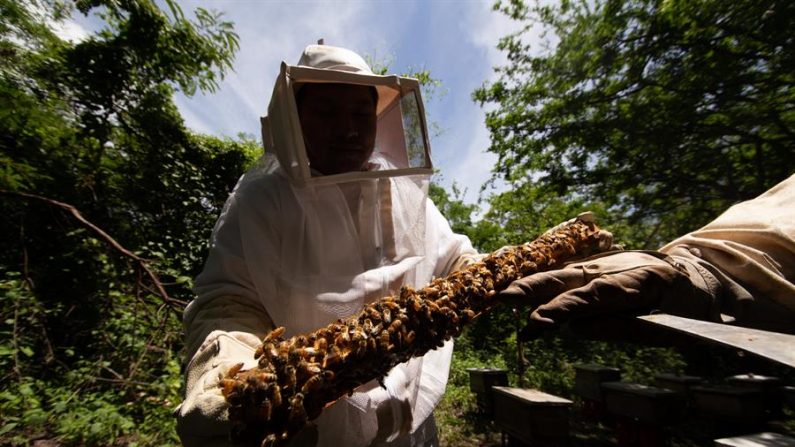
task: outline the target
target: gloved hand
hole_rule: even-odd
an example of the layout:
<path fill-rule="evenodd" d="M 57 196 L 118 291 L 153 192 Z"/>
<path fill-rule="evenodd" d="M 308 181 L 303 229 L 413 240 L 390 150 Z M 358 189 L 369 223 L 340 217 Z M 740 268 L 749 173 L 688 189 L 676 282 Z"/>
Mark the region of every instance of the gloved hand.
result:
<path fill-rule="evenodd" d="M 534 274 L 516 281 L 498 295 L 498 300 L 519 308 L 532 308 L 528 323 L 522 334 L 526 339 L 546 329 L 559 325 L 574 317 L 586 316 L 596 318 L 600 315 L 623 313 L 642 314 L 657 308 L 663 312 L 686 317 L 719 321 L 719 312 L 716 304 L 720 283 L 698 260 L 680 256 L 672 257 L 659 252 L 643 251 L 620 251 L 605 253 L 568 265 L 561 269 Z"/>

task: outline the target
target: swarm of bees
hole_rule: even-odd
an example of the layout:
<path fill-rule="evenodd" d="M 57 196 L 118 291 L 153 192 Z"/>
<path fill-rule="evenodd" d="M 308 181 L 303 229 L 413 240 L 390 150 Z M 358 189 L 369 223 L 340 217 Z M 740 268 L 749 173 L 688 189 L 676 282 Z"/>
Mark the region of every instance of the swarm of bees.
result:
<path fill-rule="evenodd" d="M 561 265 L 567 260 L 607 248 L 590 213 L 585 213 L 577 218 L 555 227 L 534 241 L 523 245 L 501 249 L 464 269 L 434 280 L 422 289 L 402 288 L 398 294 L 367 304 L 360 313 L 309 333 L 284 339 L 284 327 L 277 328 L 265 337 L 255 354 L 259 367 L 241 372 L 242 363 L 231 368 L 221 382 L 222 392 L 228 403 L 232 442 L 238 443 L 256 441 L 265 446 L 281 444 L 301 429 L 308 421 L 318 417 L 324 408 L 368 381 L 375 379 L 380 381 L 396 365 L 441 346 L 447 340 L 460 334 L 465 325 L 497 304 L 494 296 L 516 279 Z"/>

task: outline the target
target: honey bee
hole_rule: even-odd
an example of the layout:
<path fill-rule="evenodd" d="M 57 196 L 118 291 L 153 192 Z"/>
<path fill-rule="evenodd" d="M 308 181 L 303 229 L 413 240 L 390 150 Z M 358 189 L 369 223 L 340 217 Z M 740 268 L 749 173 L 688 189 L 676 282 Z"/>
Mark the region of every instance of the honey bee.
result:
<path fill-rule="evenodd" d="M 226 376 L 226 377 L 233 378 L 241 370 L 244 365 L 245 364 L 241 362 L 234 365 L 227 371 Z"/>
<path fill-rule="evenodd" d="M 254 389 L 258 388 L 259 381 L 257 377 L 258 376 L 251 374 L 253 375 L 250 375 L 246 376 L 245 381 L 247 387 L 251 389 Z"/>
<path fill-rule="evenodd" d="M 351 337 L 351 341 L 356 342 L 362 341 L 367 339 L 367 335 L 363 327 L 356 327 Z"/>
<path fill-rule="evenodd" d="M 451 299 L 448 295 L 443 295 L 442 297 L 437 300 L 436 299 L 436 304 L 440 307 L 450 307 L 454 309 L 454 311 L 457 306 L 456 305 Z"/>
<path fill-rule="evenodd" d="M 272 403 L 266 399 L 261 402 L 259 415 L 261 420 L 266 421 L 270 421 L 272 414 Z"/>
<path fill-rule="evenodd" d="M 261 358 L 264 360 L 268 361 L 272 358 L 278 356 L 278 351 L 275 346 L 272 342 L 265 342 L 259 346 L 255 354 L 255 358 Z"/>
<path fill-rule="evenodd" d="M 356 342 L 356 346 L 355 351 L 357 355 L 359 355 L 363 354 L 367 351 L 368 347 L 367 339 L 361 339 Z"/>
<path fill-rule="evenodd" d="M 294 357 L 302 358 L 311 357 L 318 355 L 318 351 L 314 348 L 310 347 L 300 347 L 290 351 L 290 355 Z"/>
<path fill-rule="evenodd" d="M 317 335 L 315 333 L 311 333 L 307 335 L 307 346 L 314 346 L 314 343 L 315 345 L 317 339 Z"/>
<path fill-rule="evenodd" d="M 238 382 L 234 380 L 230 379 L 222 379 L 221 382 L 223 395 L 228 396 L 232 394 L 235 389 Z"/>
<path fill-rule="evenodd" d="M 382 351 L 390 351 L 395 347 L 391 343 L 391 338 L 389 330 L 383 330 L 379 337 L 379 345 Z"/>
<path fill-rule="evenodd" d="M 324 369 L 330 366 L 342 362 L 342 353 L 339 347 L 335 345 L 333 345 L 330 350 L 330 351 L 324 358 L 322 364 Z"/>
<path fill-rule="evenodd" d="M 387 331 L 391 334 L 393 334 L 399 331 L 403 326 L 403 322 L 400 320 L 396 320 L 391 323 L 387 329 Z"/>
<path fill-rule="evenodd" d="M 296 369 L 293 365 L 289 364 L 284 368 L 285 375 L 284 380 L 285 378 L 285 386 L 292 388 L 296 386 L 297 377 L 296 376 Z"/>
<path fill-rule="evenodd" d="M 368 316 L 370 318 L 374 320 L 381 320 L 381 313 L 380 313 L 372 306 L 366 306 L 364 309 L 364 314 Z"/>
<path fill-rule="evenodd" d="M 438 287 L 430 286 L 423 289 L 422 288 L 422 292 L 425 293 L 427 298 L 430 299 L 434 299 L 439 295 L 439 291 Z"/>
<path fill-rule="evenodd" d="M 318 374 L 309 378 L 304 384 L 301 389 L 301 393 L 305 395 L 311 392 L 320 388 L 322 384 L 323 380 L 322 375 Z"/>
<path fill-rule="evenodd" d="M 526 261 L 521 264 L 521 265 L 520 269 L 524 272 L 530 273 L 531 272 L 535 271 L 537 268 L 537 264 L 531 261 Z"/>
<path fill-rule="evenodd" d="M 350 338 L 347 328 L 342 328 L 344 329 L 341 329 L 334 342 L 335 346 L 339 347 L 343 347 L 347 346 L 351 339 Z"/>
<path fill-rule="evenodd" d="M 384 308 L 382 312 L 382 319 L 385 324 L 390 324 L 392 320 L 391 314 L 391 310 L 388 308 Z"/>
<path fill-rule="evenodd" d="M 457 314 L 453 310 L 448 307 L 443 307 L 445 308 L 441 308 L 441 313 L 454 325 L 459 323 L 459 318 Z"/>
<path fill-rule="evenodd" d="M 276 346 L 277 356 L 278 357 L 287 357 L 292 347 L 292 344 L 288 342 L 281 342 Z"/>
<path fill-rule="evenodd" d="M 426 318 L 427 322 L 433 323 L 434 321 L 433 314 L 430 307 L 426 304 L 428 303 L 423 303 L 420 308 L 420 313 L 424 314 L 425 318 Z"/>
<path fill-rule="evenodd" d="M 300 361 L 298 368 L 298 373 L 305 376 L 308 375 L 313 375 L 321 373 L 320 363 L 311 363 L 304 361 Z"/>
<path fill-rule="evenodd" d="M 324 337 L 318 337 L 315 342 L 314 345 L 315 349 L 322 355 L 324 355 L 328 348 L 328 344 L 326 338 Z"/>
<path fill-rule="evenodd" d="M 307 337 L 304 335 L 299 335 L 293 339 L 293 346 L 297 348 L 305 347 L 305 346 L 309 345 Z"/>
<path fill-rule="evenodd" d="M 303 404 L 304 396 L 302 393 L 296 393 L 292 398 L 290 402 L 291 409 L 290 410 L 288 422 L 288 433 L 294 433 L 304 426 L 308 418 Z"/>
<path fill-rule="evenodd" d="M 284 333 L 286 329 L 285 327 L 277 327 L 277 328 L 273 330 L 267 335 L 265 337 L 262 342 L 267 342 L 280 339 L 281 337 Z"/>
<path fill-rule="evenodd" d="M 340 325 L 332 323 L 332 324 L 322 328 L 318 329 L 315 334 L 316 334 L 318 340 L 321 339 L 325 339 L 327 340 L 331 338 L 331 335 L 339 330 L 338 327 Z"/>
<path fill-rule="evenodd" d="M 281 389 L 279 385 L 275 383 L 272 383 L 269 388 L 271 397 L 271 400 L 274 407 L 277 408 L 282 406 L 282 402 Z"/>
<path fill-rule="evenodd" d="M 366 349 L 370 351 L 371 352 L 375 352 L 377 349 L 377 345 L 376 338 L 372 337 L 370 337 L 370 338 L 366 340 Z"/>
<path fill-rule="evenodd" d="M 401 307 L 401 305 L 397 303 L 394 299 L 395 298 L 390 297 L 385 299 L 381 301 L 382 306 L 392 311 L 399 311 Z"/>
<path fill-rule="evenodd" d="M 416 297 L 411 297 L 409 302 L 410 306 L 411 309 L 415 312 L 419 312 L 423 304 L 422 300 Z"/>
<path fill-rule="evenodd" d="M 407 344 L 411 344 L 415 341 L 416 337 L 416 335 L 415 331 L 409 331 L 404 337 L 404 339 Z"/>

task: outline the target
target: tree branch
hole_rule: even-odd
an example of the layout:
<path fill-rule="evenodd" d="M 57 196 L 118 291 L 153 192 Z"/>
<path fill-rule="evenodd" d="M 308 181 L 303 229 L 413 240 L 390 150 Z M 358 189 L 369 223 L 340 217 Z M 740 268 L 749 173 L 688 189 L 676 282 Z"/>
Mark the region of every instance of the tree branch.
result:
<path fill-rule="evenodd" d="M 8 196 L 32 201 L 36 201 L 60 208 L 68 212 L 85 227 L 94 232 L 98 237 L 124 256 L 134 261 L 140 269 L 144 271 L 154 286 L 158 295 L 170 306 L 177 306 L 184 307 L 184 302 L 173 299 L 168 295 L 157 275 L 151 268 L 146 260 L 131 252 L 125 248 L 103 230 L 86 219 L 77 208 L 72 205 L 34 194 L 4 190 L 0 190 L 0 195 Z"/>

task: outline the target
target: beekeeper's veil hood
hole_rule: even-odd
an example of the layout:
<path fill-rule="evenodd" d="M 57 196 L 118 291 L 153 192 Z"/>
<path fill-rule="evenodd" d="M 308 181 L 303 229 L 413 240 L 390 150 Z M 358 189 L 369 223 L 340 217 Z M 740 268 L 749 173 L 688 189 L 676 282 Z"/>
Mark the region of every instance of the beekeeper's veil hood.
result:
<path fill-rule="evenodd" d="M 289 65 L 283 62 L 273 92 L 267 115 L 261 119 L 263 144 L 267 153 L 275 154 L 286 175 L 296 184 L 307 184 L 336 183 L 353 179 L 408 175 L 432 175 L 432 169 L 424 111 L 420 93 L 419 82 L 415 79 L 390 75 L 375 75 L 362 57 L 347 49 L 324 45 L 310 45 L 304 51 L 297 65 Z M 330 175 L 320 175 L 311 169 L 297 109 L 295 94 L 307 83 L 333 83 L 371 86 L 377 90 L 377 127 L 375 147 L 368 170 Z"/>

